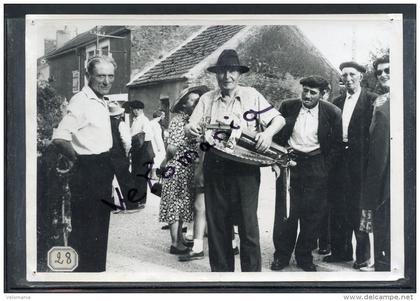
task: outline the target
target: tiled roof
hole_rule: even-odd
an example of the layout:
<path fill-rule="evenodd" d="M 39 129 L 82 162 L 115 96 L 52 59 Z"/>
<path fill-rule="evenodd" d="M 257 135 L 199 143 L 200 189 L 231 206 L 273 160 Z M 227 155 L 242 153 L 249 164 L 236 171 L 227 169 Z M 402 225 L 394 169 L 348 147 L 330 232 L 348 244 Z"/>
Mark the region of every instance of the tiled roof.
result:
<path fill-rule="evenodd" d="M 229 40 L 246 26 L 232 25 L 219 25 L 217 26 L 212 26 L 206 29 L 201 33 L 165 59 L 158 63 L 130 84 L 130 86 L 140 85 L 152 82 L 177 79 L 180 78 L 191 69 Z"/>
<path fill-rule="evenodd" d="M 63 46 L 47 54 L 47 58 L 49 58 L 58 55 L 67 51 L 96 40 L 96 35 L 90 32 L 96 28 L 92 28 L 91 30 L 85 32 L 78 35 L 64 44 Z M 124 26 L 101 26 L 100 31 L 108 35 L 113 34 L 115 34 L 126 29 L 126 27 Z"/>

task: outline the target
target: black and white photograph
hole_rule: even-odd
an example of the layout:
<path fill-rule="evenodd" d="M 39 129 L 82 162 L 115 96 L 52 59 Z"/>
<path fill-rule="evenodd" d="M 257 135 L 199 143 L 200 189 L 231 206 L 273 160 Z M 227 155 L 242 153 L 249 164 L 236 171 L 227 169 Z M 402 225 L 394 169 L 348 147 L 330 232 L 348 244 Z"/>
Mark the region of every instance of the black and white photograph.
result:
<path fill-rule="evenodd" d="M 25 47 L 26 239 L 26 281 L 40 283 L 202 283 L 262 282 L 273 286 L 287 282 L 347 282 L 396 281 L 405 277 L 406 241 L 404 194 L 403 19 L 402 14 L 168 15 L 110 15 L 28 14 L 25 19 Z"/>

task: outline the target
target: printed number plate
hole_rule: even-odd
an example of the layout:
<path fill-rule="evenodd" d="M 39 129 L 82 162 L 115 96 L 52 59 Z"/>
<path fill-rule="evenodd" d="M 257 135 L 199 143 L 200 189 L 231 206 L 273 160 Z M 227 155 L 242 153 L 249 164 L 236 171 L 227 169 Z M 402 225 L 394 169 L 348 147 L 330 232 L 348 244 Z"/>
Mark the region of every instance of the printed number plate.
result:
<path fill-rule="evenodd" d="M 48 253 L 48 267 L 53 271 L 61 272 L 64 271 L 73 271 L 78 265 L 78 254 L 74 249 L 70 247 L 61 246 L 57 246 L 51 248 Z"/>

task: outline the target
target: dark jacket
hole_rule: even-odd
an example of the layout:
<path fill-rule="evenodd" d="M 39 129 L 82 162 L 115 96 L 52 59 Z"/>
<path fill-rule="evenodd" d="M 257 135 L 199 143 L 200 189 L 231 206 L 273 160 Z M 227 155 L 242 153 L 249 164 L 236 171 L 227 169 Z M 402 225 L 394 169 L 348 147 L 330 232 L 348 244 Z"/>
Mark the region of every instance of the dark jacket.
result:
<path fill-rule="evenodd" d="M 364 166 L 367 159 L 369 144 L 369 128 L 371 123 L 373 108 L 373 104 L 378 95 L 367 91 L 362 88 L 360 95 L 353 112 L 348 129 L 348 144 L 354 160 L 362 164 L 361 168 Z M 346 98 L 346 93 L 333 100 L 333 104 L 337 106 L 343 112 L 344 103 Z"/>
<path fill-rule="evenodd" d="M 330 197 L 338 200 L 346 195 L 352 195 L 353 200 L 352 203 L 355 208 L 360 208 L 360 204 L 362 191 L 362 184 L 366 174 L 367 160 L 369 148 L 369 128 L 372 120 L 373 104 L 378 95 L 369 92 L 362 88 L 351 118 L 348 128 L 348 146 L 344 153 L 344 143 L 342 150 L 343 157 L 339 157 L 338 163 L 332 171 L 331 176 L 331 184 Z M 346 93 L 333 100 L 333 103 L 342 111 L 345 103 Z M 344 180 L 345 186 L 345 193 L 343 193 L 341 185 Z"/>
<path fill-rule="evenodd" d="M 376 209 L 387 201 L 389 202 L 390 192 L 390 108 L 390 104 L 388 100 L 382 105 L 375 108 L 370 129 L 370 143 L 367 167 L 366 177 L 363 183 L 362 203 L 361 207 L 364 209 Z"/>
<path fill-rule="evenodd" d="M 342 137 L 342 123 L 340 110 L 335 106 L 330 103 L 323 101 L 319 101 L 318 134 L 318 138 L 321 150 L 326 162 L 328 171 L 330 170 L 337 160 L 341 145 Z M 273 140 L 277 143 L 284 146 L 288 146 L 288 141 L 292 134 L 296 120 L 299 114 L 302 104 L 301 99 L 293 99 L 291 100 L 287 100 L 282 103 L 279 110 L 282 115 L 286 120 L 286 124 L 278 134 L 274 136 Z"/>

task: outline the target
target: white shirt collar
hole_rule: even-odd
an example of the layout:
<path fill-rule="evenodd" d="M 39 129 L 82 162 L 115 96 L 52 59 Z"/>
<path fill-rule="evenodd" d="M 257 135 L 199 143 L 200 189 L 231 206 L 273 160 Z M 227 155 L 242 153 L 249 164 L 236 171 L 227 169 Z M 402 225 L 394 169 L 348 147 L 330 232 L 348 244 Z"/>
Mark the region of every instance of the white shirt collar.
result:
<path fill-rule="evenodd" d="M 319 110 L 319 101 L 316 106 L 310 109 L 306 107 L 303 105 L 302 104 L 301 111 L 299 112 L 303 113 L 304 112 L 308 112 L 312 115 L 316 116 L 318 114 Z"/>
<path fill-rule="evenodd" d="M 236 99 L 240 100 L 241 99 L 240 90 L 240 86 L 238 85 L 235 89 L 232 95 L 231 99 Z M 218 90 L 216 94 L 216 100 L 221 100 L 223 101 L 224 99 L 220 88 L 218 88 Z"/>
<path fill-rule="evenodd" d="M 107 102 L 105 97 L 102 99 L 98 98 L 96 94 L 94 92 L 88 85 L 86 85 L 82 88 L 82 92 L 84 92 L 86 96 L 90 99 L 94 99 L 98 101 L 104 105 L 107 106 Z"/>

